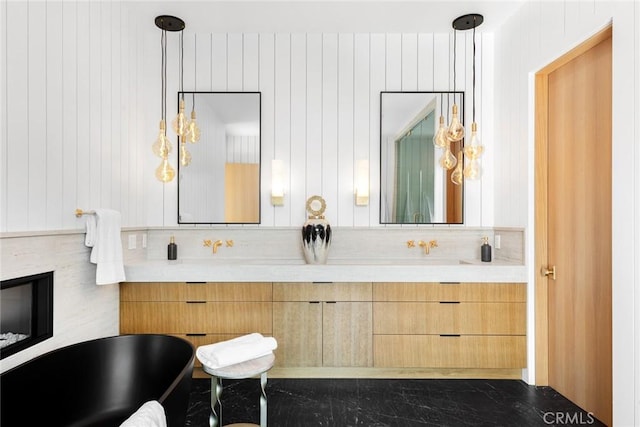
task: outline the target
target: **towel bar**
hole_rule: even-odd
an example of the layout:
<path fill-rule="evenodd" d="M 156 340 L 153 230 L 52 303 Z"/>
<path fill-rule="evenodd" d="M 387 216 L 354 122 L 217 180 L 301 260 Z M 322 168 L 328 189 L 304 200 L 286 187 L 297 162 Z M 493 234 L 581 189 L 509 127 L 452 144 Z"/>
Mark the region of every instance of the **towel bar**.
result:
<path fill-rule="evenodd" d="M 79 218 L 80 217 L 83 215 L 95 215 L 95 211 L 84 211 L 81 209 L 76 209 L 75 212 L 75 216 Z"/>

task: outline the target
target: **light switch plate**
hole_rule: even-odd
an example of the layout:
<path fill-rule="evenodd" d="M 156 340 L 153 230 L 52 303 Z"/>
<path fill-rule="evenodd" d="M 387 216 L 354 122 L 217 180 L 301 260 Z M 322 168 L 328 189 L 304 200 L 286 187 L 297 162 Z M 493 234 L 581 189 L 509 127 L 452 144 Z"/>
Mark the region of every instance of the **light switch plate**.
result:
<path fill-rule="evenodd" d="M 143 233 L 142 236 L 142 248 L 147 248 L 147 233 Z"/>
<path fill-rule="evenodd" d="M 132 234 L 128 236 L 128 249 L 133 250 L 131 249 L 136 249 L 137 241 L 136 243 L 137 237 L 135 234 Z"/>
<path fill-rule="evenodd" d="M 499 235 L 495 235 L 494 238 L 494 245 L 495 249 L 500 249 L 501 247 L 501 236 Z"/>

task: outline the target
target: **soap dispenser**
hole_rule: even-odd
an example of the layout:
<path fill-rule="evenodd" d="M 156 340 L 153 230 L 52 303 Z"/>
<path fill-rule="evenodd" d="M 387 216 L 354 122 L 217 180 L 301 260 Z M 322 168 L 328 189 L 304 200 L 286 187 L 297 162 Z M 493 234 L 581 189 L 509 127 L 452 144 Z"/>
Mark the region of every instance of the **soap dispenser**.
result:
<path fill-rule="evenodd" d="M 488 237 L 483 237 L 483 243 L 481 246 L 481 261 L 484 262 L 490 262 L 491 260 L 491 247 L 488 242 Z"/>
<path fill-rule="evenodd" d="M 176 245 L 174 236 L 171 236 L 170 241 L 168 245 L 167 259 L 170 260 L 176 260 L 177 258 L 177 243 Z"/>

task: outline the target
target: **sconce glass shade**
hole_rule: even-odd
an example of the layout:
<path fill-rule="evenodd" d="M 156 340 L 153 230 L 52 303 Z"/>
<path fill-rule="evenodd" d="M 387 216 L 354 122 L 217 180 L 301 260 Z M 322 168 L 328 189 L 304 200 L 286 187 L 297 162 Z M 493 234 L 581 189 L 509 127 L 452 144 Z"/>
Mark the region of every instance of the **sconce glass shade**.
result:
<path fill-rule="evenodd" d="M 447 138 L 447 128 L 445 122 L 444 116 L 441 115 L 439 119 L 439 126 L 433 139 L 434 146 L 441 148 L 445 148 L 449 142 Z"/>
<path fill-rule="evenodd" d="M 439 163 L 441 167 L 447 170 L 451 170 L 452 169 L 456 166 L 457 162 L 456 158 L 451 151 L 450 146 L 450 144 L 447 144 L 446 148 L 439 160 Z"/>
<path fill-rule="evenodd" d="M 452 110 L 452 117 L 451 122 L 447 131 L 447 138 L 452 142 L 456 142 L 461 140 L 464 138 L 465 132 L 464 128 L 461 123 L 458 116 L 458 105 L 453 103 Z"/>
<path fill-rule="evenodd" d="M 188 127 L 186 137 L 187 141 L 191 143 L 197 143 L 200 139 L 201 133 L 200 129 L 197 124 L 196 119 L 196 114 L 195 110 L 191 110 L 191 119 L 188 123 Z"/>
<path fill-rule="evenodd" d="M 156 178 L 161 181 L 166 183 L 172 181 L 175 176 L 175 171 L 169 162 L 167 158 L 163 158 L 161 163 L 156 170 L 155 173 Z"/>
<path fill-rule="evenodd" d="M 190 153 L 187 149 L 186 147 L 186 143 L 182 143 L 180 149 L 180 164 L 183 166 L 187 166 L 191 163 L 192 157 Z"/>
<path fill-rule="evenodd" d="M 173 129 L 176 133 L 181 139 L 181 140 L 185 138 L 188 128 L 188 121 L 186 116 L 184 112 L 185 108 L 185 104 L 184 99 L 181 99 L 179 105 L 179 112 L 175 119 L 172 121 Z"/>
<path fill-rule="evenodd" d="M 461 150 L 458 154 L 457 164 L 451 175 L 451 181 L 455 184 L 460 186 L 463 182 L 463 159 Z"/>
<path fill-rule="evenodd" d="M 485 148 L 480 144 L 480 139 L 477 132 L 477 123 L 473 121 L 471 128 L 471 136 L 468 145 L 465 145 L 464 150 L 465 155 L 468 159 L 473 160 L 477 160 L 482 154 Z"/>
<path fill-rule="evenodd" d="M 152 146 L 152 150 L 155 155 L 161 158 L 166 158 L 172 149 L 172 145 L 170 141 L 166 136 L 166 130 L 165 121 L 161 119 L 159 127 L 159 133 L 157 138 L 155 142 Z"/>

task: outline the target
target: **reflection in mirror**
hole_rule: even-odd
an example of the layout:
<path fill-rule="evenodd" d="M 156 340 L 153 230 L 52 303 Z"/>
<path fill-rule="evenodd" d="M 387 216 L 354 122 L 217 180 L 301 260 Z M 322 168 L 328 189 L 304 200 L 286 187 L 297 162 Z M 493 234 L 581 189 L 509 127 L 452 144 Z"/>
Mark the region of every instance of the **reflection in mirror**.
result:
<path fill-rule="evenodd" d="M 463 220 L 463 185 L 454 185 L 451 180 L 452 170 L 443 169 L 438 162 L 444 151 L 434 145 L 433 139 L 439 124 L 439 116 L 444 115 L 445 123 L 449 122 L 451 106 L 456 102 L 460 110 L 460 117 L 464 118 L 464 92 L 381 92 L 381 179 L 380 222 L 384 224 L 461 224 Z M 464 142 L 451 143 L 451 153 L 457 158 Z"/>
<path fill-rule="evenodd" d="M 187 167 L 179 164 L 178 199 L 178 224 L 210 223 L 260 223 L 260 162 L 261 120 L 261 92 L 179 92 L 178 99 L 184 94 L 187 117 L 194 108 L 201 131 L 200 141 L 196 143 L 187 143 L 193 160 Z"/>

